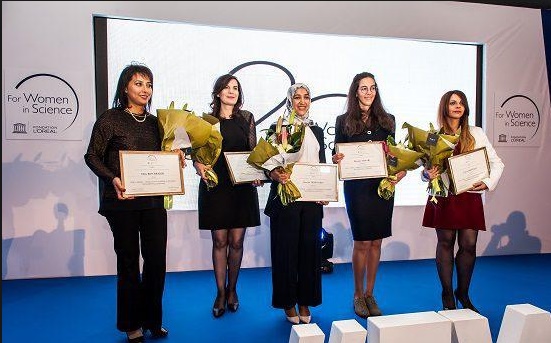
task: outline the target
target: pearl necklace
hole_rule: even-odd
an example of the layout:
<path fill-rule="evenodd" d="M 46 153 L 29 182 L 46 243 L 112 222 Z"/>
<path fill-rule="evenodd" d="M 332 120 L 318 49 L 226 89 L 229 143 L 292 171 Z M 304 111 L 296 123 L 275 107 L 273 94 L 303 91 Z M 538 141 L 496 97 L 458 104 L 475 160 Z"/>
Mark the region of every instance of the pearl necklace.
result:
<path fill-rule="evenodd" d="M 131 112 L 127 107 L 124 111 L 132 116 L 133 119 L 138 122 L 141 123 L 145 121 L 147 116 L 147 113 L 143 112 L 145 113 L 141 114 L 138 114 Z M 136 118 L 142 116 L 143 114 L 143 118 L 143 119 Z"/>

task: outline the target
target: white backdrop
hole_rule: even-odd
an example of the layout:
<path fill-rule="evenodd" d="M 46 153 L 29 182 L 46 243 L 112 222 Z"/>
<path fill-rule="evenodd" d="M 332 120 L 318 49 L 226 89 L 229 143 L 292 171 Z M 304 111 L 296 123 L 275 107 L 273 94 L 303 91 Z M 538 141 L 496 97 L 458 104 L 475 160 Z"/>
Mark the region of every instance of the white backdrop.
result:
<path fill-rule="evenodd" d="M 484 44 L 483 126 L 489 137 L 493 137 L 494 94 L 530 94 L 542 114 L 540 142 L 530 147 L 496 147 L 506 166 L 498 189 L 487 196 L 485 209 L 488 231 L 479 236 L 478 255 L 551 253 L 551 232 L 546 211 L 551 208 L 550 187 L 545 178 L 551 166 L 551 153 L 549 128 L 550 106 L 540 14 L 539 10 L 455 2 L 235 2 L 230 6 L 217 2 L 72 2 L 9 2 L 2 2 L 3 133 L 2 142 L 2 279 L 115 274 L 116 269 L 111 234 L 104 218 L 97 214 L 97 179 L 84 164 L 83 157 L 95 117 L 93 15 L 100 15 L 297 32 L 404 38 L 458 42 L 471 42 Z M 83 140 L 69 141 L 25 140 L 7 140 L 4 114 L 6 93 L 12 90 L 5 83 L 5 72 L 16 69 L 39 71 L 63 76 L 81 74 L 76 91 L 80 99 L 80 116 Z M 169 212 L 169 241 L 168 266 L 170 271 L 210 269 L 211 234 L 197 231 L 197 214 L 194 210 Z M 395 260 L 433 258 L 436 239 L 433 230 L 420 227 L 423 206 L 396 207 L 393 222 L 393 236 L 383 242 L 383 260 Z M 324 227 L 335 235 L 335 262 L 350 262 L 351 236 L 344 208 L 325 208 Z M 262 226 L 247 230 L 243 267 L 270 266 L 269 238 L 267 217 L 262 216 Z M 136 42 L 137 49 L 163 48 Z M 417 87 L 411 87 L 410 92 L 424 92 Z"/>
<path fill-rule="evenodd" d="M 313 101 L 309 115 L 324 131 L 326 160 L 330 162 L 331 152 L 334 147 L 334 134 L 336 116 L 345 112 L 348 89 L 354 75 L 362 71 L 368 71 L 375 74 L 383 104 L 396 118 L 396 139 L 402 142 L 408 130 L 401 129 L 404 122 L 428 129 L 430 122 L 434 123 L 440 96 L 450 89 L 460 89 L 466 94 L 473 109 L 470 124 L 475 125 L 477 46 L 473 44 L 463 44 L 383 38 L 241 29 L 177 23 L 166 23 L 116 19 L 109 19 L 107 23 L 108 71 L 109 99 L 113 99 L 120 71 L 131 61 L 136 60 L 149 66 L 154 72 L 154 94 L 151 109 L 166 108 L 172 100 L 179 109 L 185 103 L 198 114 L 210 111 L 212 85 L 218 76 L 252 61 L 264 61 L 277 64 L 279 68 L 266 64 L 257 64 L 241 68 L 235 74 L 241 82 L 245 101 L 243 108 L 252 112 L 257 120 L 257 138 L 265 136 L 265 131 L 285 110 L 285 105 L 267 118 L 266 113 L 274 110 L 279 103 L 283 104 L 291 79 L 308 84 L 313 99 L 330 94 L 341 94 L 345 97 L 327 97 L 320 101 Z M 425 205 L 427 184 L 418 177 L 409 177 L 400 183 L 400 191 L 395 194 L 395 205 Z M 174 197 L 174 209 L 196 210 L 199 178 L 192 167 L 184 170 L 186 183 L 186 195 Z M 269 187 L 258 188 L 260 205 L 263 209 L 269 193 Z M 340 182 L 339 202 L 332 202 L 328 206 L 344 207 L 343 186 Z M 155 48 L 145 49 L 136 45 L 136 41 L 155 41 Z"/>

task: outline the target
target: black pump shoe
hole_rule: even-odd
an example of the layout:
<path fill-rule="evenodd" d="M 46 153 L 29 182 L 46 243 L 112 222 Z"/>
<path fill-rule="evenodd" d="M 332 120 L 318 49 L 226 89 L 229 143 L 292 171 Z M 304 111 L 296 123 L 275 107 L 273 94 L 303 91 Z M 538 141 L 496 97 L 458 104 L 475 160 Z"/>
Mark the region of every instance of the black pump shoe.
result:
<path fill-rule="evenodd" d="M 157 329 L 148 329 L 144 328 L 144 333 L 147 333 L 145 332 L 150 331 L 151 335 L 151 337 L 156 339 L 159 338 L 164 338 L 168 336 L 169 332 L 166 328 L 162 327 L 161 327 Z"/>
<path fill-rule="evenodd" d="M 222 302 L 219 301 L 221 297 L 217 295 L 217 296 L 214 303 L 212 311 L 214 317 L 217 318 L 221 317 L 225 312 L 226 299 L 224 298 Z M 220 306 L 221 304 L 221 308 L 216 306 Z"/>
<path fill-rule="evenodd" d="M 454 310 L 457 308 L 456 305 L 456 301 L 453 295 L 447 295 L 443 293 L 442 296 L 442 302 L 443 310 Z"/>
<path fill-rule="evenodd" d="M 137 337 L 131 338 L 130 338 L 127 333 L 127 339 L 128 343 L 143 343 L 145 342 L 144 337 L 143 335 Z"/>
<path fill-rule="evenodd" d="M 462 307 L 465 309 L 469 309 L 477 313 L 480 313 L 478 309 L 472 304 L 468 295 L 460 295 L 456 289 L 454 292 L 456 299 L 457 302 L 461 303 Z"/>
<path fill-rule="evenodd" d="M 238 298 L 236 291 L 232 291 L 234 292 L 230 292 L 235 294 L 235 302 L 230 303 L 228 300 L 227 305 L 227 306 L 230 312 L 235 312 L 237 311 L 239 307 L 239 303 Z M 228 299 L 229 299 L 228 293 L 229 295 L 230 291 L 226 290 L 226 294 Z"/>

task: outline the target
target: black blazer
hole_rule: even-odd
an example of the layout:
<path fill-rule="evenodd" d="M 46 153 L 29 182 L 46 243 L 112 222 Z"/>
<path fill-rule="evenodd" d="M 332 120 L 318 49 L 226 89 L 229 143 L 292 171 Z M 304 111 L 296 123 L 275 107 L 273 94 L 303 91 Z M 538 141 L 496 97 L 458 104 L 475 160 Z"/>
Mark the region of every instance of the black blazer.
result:
<path fill-rule="evenodd" d="M 277 193 L 278 182 L 275 181 L 271 183 L 270 191 L 264 212 L 267 216 L 271 217 L 276 215 L 284 207 Z M 319 154 L 319 159 L 320 163 L 326 163 L 325 151 L 324 142 L 324 133 L 323 129 L 316 125 L 310 126 L 310 128 L 318 141 L 320 147 Z M 275 129 L 275 125 L 272 125 L 271 129 Z"/>

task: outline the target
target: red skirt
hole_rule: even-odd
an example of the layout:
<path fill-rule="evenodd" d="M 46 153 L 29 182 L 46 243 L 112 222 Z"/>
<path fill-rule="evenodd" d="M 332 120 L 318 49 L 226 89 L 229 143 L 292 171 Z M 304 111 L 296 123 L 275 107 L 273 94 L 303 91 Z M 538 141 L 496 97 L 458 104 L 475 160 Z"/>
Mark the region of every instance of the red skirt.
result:
<path fill-rule="evenodd" d="M 430 201 L 431 197 L 429 196 L 425 209 L 422 226 L 440 229 L 463 229 L 486 230 L 484 214 L 481 193 L 475 193 L 465 192 L 458 195 L 451 194 L 447 197 L 435 197 L 438 201 L 436 204 Z"/>

